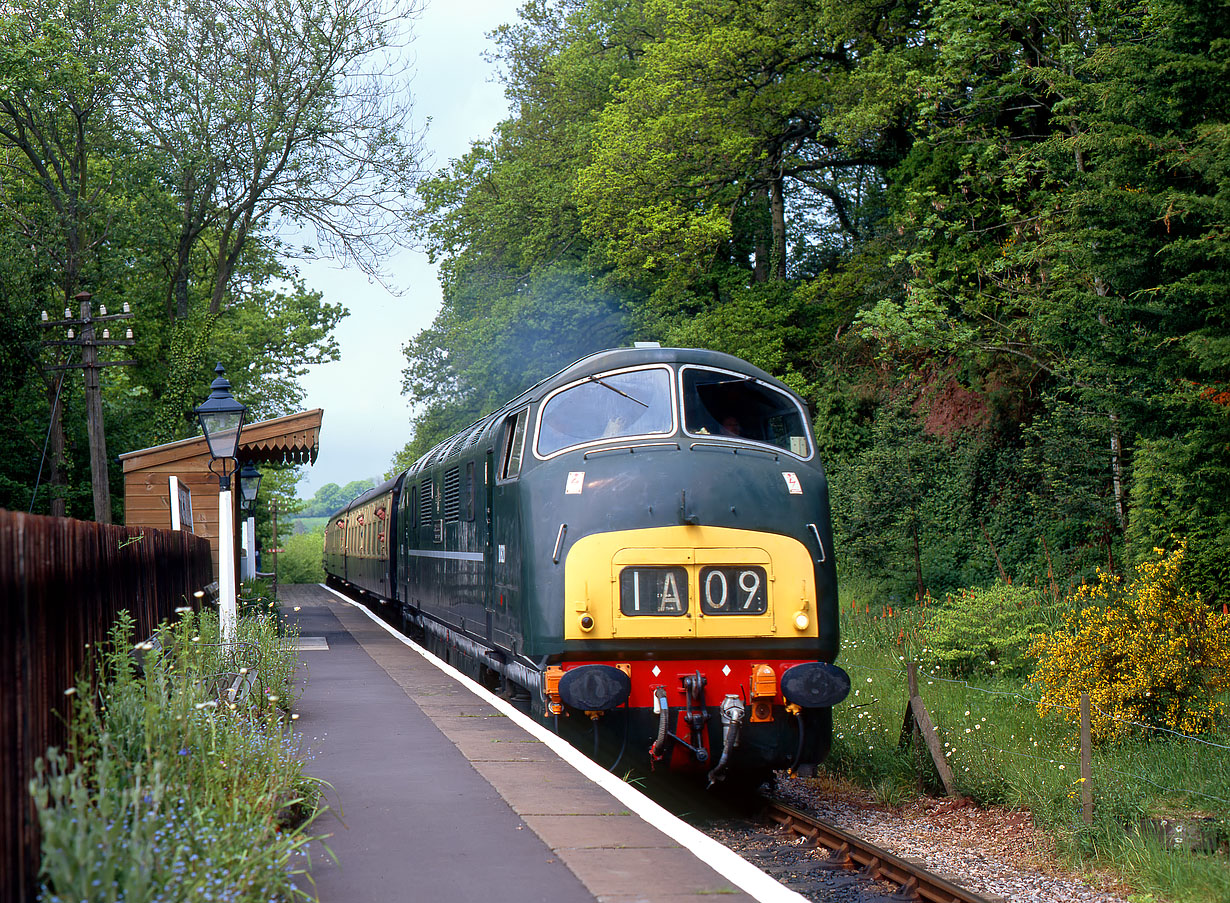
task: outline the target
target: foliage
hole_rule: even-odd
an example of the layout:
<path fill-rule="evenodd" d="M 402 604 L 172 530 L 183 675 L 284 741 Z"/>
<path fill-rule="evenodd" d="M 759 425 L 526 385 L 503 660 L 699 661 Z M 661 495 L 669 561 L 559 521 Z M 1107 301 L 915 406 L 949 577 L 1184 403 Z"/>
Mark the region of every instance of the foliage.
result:
<path fill-rule="evenodd" d="M 283 552 L 277 556 L 278 580 L 286 584 L 311 583 L 322 583 L 325 579 L 322 560 L 323 556 L 323 531 L 293 534 L 283 541 Z"/>
<path fill-rule="evenodd" d="M 308 517 L 318 517 L 331 515 L 366 491 L 375 488 L 377 481 L 370 478 L 348 482 L 344 487 L 334 483 L 325 484 L 318 489 L 312 498 L 304 503 L 302 514 Z"/>
<path fill-rule="evenodd" d="M 395 48 L 416 4 L 353 0 L 148 3 L 143 0 L 30 0 L 0 14 L 0 170 L 0 234 L 5 235 L 0 282 L 14 331 L 0 394 L 22 463 L 2 470 L 0 506 L 85 516 L 91 512 L 80 371 L 44 371 L 48 366 L 79 363 L 79 349 L 62 344 L 64 329 L 37 330 L 41 309 L 56 317 L 82 288 L 114 311 L 127 301 L 136 343 L 131 349 L 102 348 L 104 362 L 132 358 L 136 366 L 102 369 L 103 412 L 111 455 L 186 437 L 196 430 L 190 411 L 204 398 L 215 361 L 224 361 L 237 398 L 249 403 L 251 420 L 289 413 L 303 400 L 298 380 L 310 365 L 337 358 L 333 329 L 347 312 L 304 284 L 290 261 L 325 249 L 376 275 L 389 248 L 409 240 L 402 223 L 418 171 L 419 150 Z M 114 466 L 110 475 L 117 517 L 122 477 Z M 296 245 L 278 237 L 300 230 Z"/>
<path fill-rule="evenodd" d="M 393 463 L 403 465 L 561 363 L 537 336 L 544 323 L 575 354 L 634 337 L 737 353 L 785 379 L 810 401 L 830 477 L 843 571 L 877 579 L 893 601 L 1004 578 L 1062 586 L 1140 558 L 1174 531 L 1189 540 L 1188 576 L 1212 602 L 1225 593 L 1230 527 L 1217 504 L 1230 478 L 1227 362 L 1225 137 L 1229 59 L 1217 17 L 1225 4 L 1175 0 L 1149 5 L 980 2 L 892 3 L 540 0 L 495 35 L 513 112 L 492 135 L 423 184 L 415 230 L 441 264 L 445 303 L 436 322 L 406 345 L 405 391 L 418 403 L 414 438 Z"/>
<path fill-rule="evenodd" d="M 302 773 L 297 740 L 286 717 L 296 654 L 278 643 L 277 631 L 268 618 L 242 618 L 237 647 L 218 645 L 216 616 L 187 614 L 175 624 L 161 627 L 157 643 L 132 644 L 131 619 L 122 615 L 101 654 L 95 686 L 84 674 L 75 688 L 69 755 L 52 748 L 31 783 L 43 836 L 43 900 L 185 901 L 275 899 L 306 895 L 295 883 L 306 865 L 299 860 L 308 840 L 301 816 L 314 806 L 315 787 Z M 247 679 L 252 691 L 233 700 L 215 693 L 220 674 Z M 234 660 L 238 654 L 251 663 L 250 669 Z"/>
<path fill-rule="evenodd" d="M 928 612 L 924 640 L 930 652 L 930 660 L 938 663 L 947 674 L 956 677 L 1020 678 L 1027 674 L 1033 663 L 1027 654 L 1036 635 L 1047 631 L 1053 618 L 1042 595 L 1035 589 L 1000 581 L 988 587 L 971 587 L 946 596 L 943 603 Z"/>
<path fill-rule="evenodd" d="M 132 65 L 116 75 L 118 102 L 130 130 L 167 187 L 178 215 L 171 220 L 168 269 L 178 317 L 187 316 L 194 258 L 204 257 L 209 314 L 218 315 L 227 299 L 234 270 L 249 240 L 260 243 L 276 217 L 313 230 L 320 241 L 372 273 L 390 240 L 400 239 L 399 221 L 417 170 L 418 147 L 409 127 L 410 105 L 396 102 L 399 78 L 389 56 L 398 41 L 397 29 L 413 10 L 368 0 L 328 0 L 321 2 L 246 0 L 240 3 L 141 3 L 147 39 L 136 48 Z"/>
<path fill-rule="evenodd" d="M 1070 600 L 1074 610 L 1066 617 L 1063 627 L 1048 636 L 1040 636 L 1031 651 L 1039 663 L 1030 680 L 1044 691 L 1038 710 L 1044 714 L 1058 709 L 1068 721 L 1075 719 L 1081 692 L 1090 694 L 1093 735 L 1104 740 L 1122 736 L 1135 722 L 1190 733 L 1209 731 L 1225 715 L 1225 704 L 1218 696 L 1230 688 L 1230 616 L 1208 608 L 1199 595 L 1188 591 L 1181 580 L 1185 548 L 1181 542 L 1172 551 L 1156 550 L 1154 559 L 1140 564 L 1126 587 L 1120 577 L 1100 572 L 1098 583 L 1082 586 Z"/>

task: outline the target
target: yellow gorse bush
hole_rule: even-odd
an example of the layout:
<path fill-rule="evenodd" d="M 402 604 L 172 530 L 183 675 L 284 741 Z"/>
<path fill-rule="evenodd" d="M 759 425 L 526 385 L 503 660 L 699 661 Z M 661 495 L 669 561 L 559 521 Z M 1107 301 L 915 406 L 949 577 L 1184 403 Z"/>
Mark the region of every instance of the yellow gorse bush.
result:
<path fill-rule="evenodd" d="M 1180 543 L 1172 552 L 1156 549 L 1157 557 L 1138 566 L 1133 579 L 1125 586 L 1122 578 L 1099 571 L 1098 583 L 1083 586 L 1069 599 L 1072 610 L 1054 635 L 1036 637 L 1030 651 L 1039 661 L 1029 681 L 1042 689 L 1041 716 L 1058 709 L 1069 720 L 1077 720 L 1080 694 L 1086 691 L 1090 695 L 1093 737 L 1098 740 L 1112 739 L 1130 731 L 1132 721 L 1194 734 L 1210 729 L 1226 711 L 1216 696 L 1230 688 L 1230 615 L 1209 609 L 1199 595 L 1184 592 L 1179 577 L 1185 547 Z"/>

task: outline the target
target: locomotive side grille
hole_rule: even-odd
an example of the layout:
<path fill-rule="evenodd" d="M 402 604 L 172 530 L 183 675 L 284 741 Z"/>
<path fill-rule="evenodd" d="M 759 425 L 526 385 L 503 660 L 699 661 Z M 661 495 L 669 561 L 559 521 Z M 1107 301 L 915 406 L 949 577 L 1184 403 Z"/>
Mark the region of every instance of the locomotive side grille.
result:
<path fill-rule="evenodd" d="M 447 522 L 459 522 L 460 510 L 460 467 L 452 467 L 445 473 L 444 482 L 444 492 L 443 501 L 444 517 Z"/>
<path fill-rule="evenodd" d="M 419 523 L 427 523 L 433 519 L 433 481 L 430 479 L 425 479 L 420 487 L 420 506 Z"/>

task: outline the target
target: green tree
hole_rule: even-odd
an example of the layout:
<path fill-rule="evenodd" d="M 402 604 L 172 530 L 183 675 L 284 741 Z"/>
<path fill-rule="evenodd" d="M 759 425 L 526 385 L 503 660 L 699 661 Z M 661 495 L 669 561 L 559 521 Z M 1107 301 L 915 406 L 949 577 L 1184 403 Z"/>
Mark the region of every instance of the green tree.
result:
<path fill-rule="evenodd" d="M 1070 404 L 1104 425 L 1076 433 L 1103 459 L 1101 484 L 1108 487 L 1115 546 L 1138 533 L 1131 528 L 1132 453 L 1143 440 L 1194 433 L 1209 441 L 1224 435 L 1225 411 L 1208 402 L 1224 387 L 1225 288 L 1224 181 L 1227 53 L 1223 33 L 1224 3 L 1175 2 L 1151 5 L 1143 18 L 1137 5 L 1085 6 L 953 2 L 936 4 L 928 36 L 939 48 L 934 74 L 923 82 L 922 136 L 897 174 L 893 202 L 901 235 L 897 260 L 908 272 L 904 295 L 885 298 L 862 318 L 867 336 L 902 348 L 961 355 L 974 362 L 1005 358 L 1020 362 L 1017 393 L 1043 391 L 1042 402 Z M 1134 541 L 1137 556 L 1166 535 L 1149 530 L 1151 542 Z"/>
<path fill-rule="evenodd" d="M 577 197 L 587 232 L 623 274 L 668 273 L 675 279 L 708 271 L 714 258 L 735 258 L 759 282 L 787 279 L 790 238 L 795 238 L 797 257 L 817 242 L 849 246 L 863 237 L 868 227 L 861 201 L 881 187 L 884 170 L 898 162 L 904 150 L 907 104 L 877 80 L 905 70 L 912 11 L 903 4 L 838 9 L 828 4 L 774 0 L 715 2 L 646 2 L 647 30 L 657 38 L 645 46 L 643 63 L 605 108 L 594 134 L 594 159 L 579 178 Z M 858 116 L 851 115 L 850 100 L 856 93 L 866 100 Z M 790 229 L 791 218 L 811 229 Z"/>
<path fill-rule="evenodd" d="M 114 160 L 114 76 L 130 59 L 137 24 L 127 0 L 73 0 L 67 4 L 34 0 L 0 14 L 0 160 L 11 187 L 0 195 L 12 225 L 43 256 L 47 288 L 57 287 L 59 298 L 34 285 L 25 314 L 32 319 L 43 306 L 57 313 L 67 304 L 77 317 L 75 297 L 89 274 L 97 280 L 96 250 L 106 239 L 112 176 L 109 169 Z M 49 474 L 52 513 L 66 514 L 67 466 L 61 380 L 53 376 L 44 382 L 51 416 Z M 109 478 L 105 466 L 92 474 L 95 518 L 110 521 Z M 91 446 L 100 445 L 93 462 L 107 461 L 100 417 L 91 415 Z M 49 364 L 68 364 L 67 353 L 57 353 Z"/>
<path fill-rule="evenodd" d="M 515 115 L 500 125 L 491 139 L 473 144 L 468 153 L 419 186 L 424 205 L 415 227 L 441 268 L 444 305 L 432 325 L 407 344 L 403 389 L 417 404 L 414 438 L 395 458 L 394 467 L 400 467 L 537 380 L 589 352 L 619 344 L 628 339 L 627 296 L 608 285 L 602 262 L 592 257 L 572 197 L 576 176 L 590 155 L 592 125 L 610 96 L 612 82 L 635 67 L 645 38 L 637 2 L 533 2 L 523 7 L 520 22 L 497 30 L 496 41 Z"/>
<path fill-rule="evenodd" d="M 205 360 L 202 342 L 220 315 L 234 304 L 235 284 L 254 245 L 271 248 L 270 233 L 287 223 L 313 232 L 317 243 L 372 274 L 378 271 L 383 255 L 406 236 L 402 222 L 418 166 L 418 143 L 409 126 L 410 105 L 399 102 L 401 83 L 391 57 L 400 23 L 415 11 L 368 0 L 216 2 L 212 0 L 143 3 L 148 39 L 120 80 L 120 99 L 129 126 L 172 204 L 162 203 L 168 307 L 174 326 L 168 338 L 164 431 L 188 403 Z M 281 255 L 296 250 L 278 246 Z"/>

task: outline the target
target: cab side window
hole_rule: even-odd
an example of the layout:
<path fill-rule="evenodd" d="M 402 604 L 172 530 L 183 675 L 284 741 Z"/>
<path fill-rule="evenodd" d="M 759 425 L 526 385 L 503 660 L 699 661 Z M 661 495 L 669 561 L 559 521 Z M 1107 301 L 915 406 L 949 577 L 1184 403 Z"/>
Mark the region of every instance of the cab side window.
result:
<path fill-rule="evenodd" d="M 506 418 L 503 432 L 504 440 L 501 456 L 501 463 L 499 476 L 501 480 L 515 479 L 519 474 L 522 461 L 528 417 L 528 408 L 513 414 Z"/>

